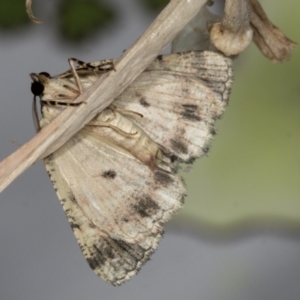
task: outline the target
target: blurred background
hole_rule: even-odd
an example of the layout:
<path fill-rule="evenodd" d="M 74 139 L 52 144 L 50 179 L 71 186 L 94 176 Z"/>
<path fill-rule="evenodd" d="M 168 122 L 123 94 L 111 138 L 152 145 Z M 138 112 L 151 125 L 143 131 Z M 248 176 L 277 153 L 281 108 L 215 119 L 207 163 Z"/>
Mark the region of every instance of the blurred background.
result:
<path fill-rule="evenodd" d="M 235 78 L 229 105 L 222 119 L 217 122 L 217 135 L 207 156 L 197 161 L 188 173 L 182 173 L 187 183 L 188 194 L 184 208 L 167 226 L 165 235 L 151 261 L 146 264 L 138 275 L 120 287 L 113 287 L 101 280 L 91 271 L 81 253 L 42 163 L 38 162 L 12 183 L 0 196 L 0 300 L 105 299 L 203 299 L 207 300 L 264 299 L 299 299 L 300 289 L 300 47 L 294 49 L 291 60 L 281 64 L 270 63 L 253 44 L 234 62 Z M 67 57 L 74 57 L 87 62 L 103 59 L 119 57 L 145 30 L 168 1 L 150 0 L 70 0 L 34 1 L 33 11 L 44 23 L 40 25 L 31 24 L 25 13 L 24 0 L 0 0 L 0 161 L 35 135 L 31 114 L 30 72 L 46 71 L 53 75 L 68 70 Z M 270 19 L 294 42 L 300 42 L 299 21 L 300 2 L 296 1 L 277 1 L 260 1 Z M 223 4 L 215 0 L 214 11 Z"/>

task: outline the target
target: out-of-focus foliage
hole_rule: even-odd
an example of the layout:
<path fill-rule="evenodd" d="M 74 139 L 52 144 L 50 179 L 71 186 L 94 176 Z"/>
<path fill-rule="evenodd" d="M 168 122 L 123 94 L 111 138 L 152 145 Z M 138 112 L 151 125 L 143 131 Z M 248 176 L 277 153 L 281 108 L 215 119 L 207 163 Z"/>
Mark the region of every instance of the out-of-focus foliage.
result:
<path fill-rule="evenodd" d="M 57 3 L 57 11 L 55 20 L 58 24 L 59 33 L 67 40 L 80 43 L 83 39 L 92 35 L 96 32 L 112 24 L 116 20 L 117 8 L 110 5 L 109 1 L 93 0 L 60 0 L 55 2 Z M 29 26 L 30 22 L 25 10 L 25 0 L 0 0 L 0 28 L 8 30 L 15 28 L 24 28 L 24 24 Z M 169 2 L 169 0 L 137 0 L 137 5 L 140 4 L 151 11 L 158 12 L 164 8 Z M 33 1 L 33 12 L 36 13 L 36 8 L 38 9 L 42 2 L 43 1 Z M 43 20 L 42 16 L 37 16 Z"/>
<path fill-rule="evenodd" d="M 59 9 L 59 20 L 60 30 L 63 35 L 69 39 L 74 41 L 83 39 L 87 36 L 92 34 L 100 28 L 102 28 L 106 26 L 112 21 L 115 14 L 111 7 L 96 0 L 66 0 L 61 2 Z"/>
<path fill-rule="evenodd" d="M 25 10 L 25 2 L 18 0 L 1 0 L 0 3 L 0 28 L 5 29 L 12 29 L 17 28 L 24 25 L 25 23 L 29 24 L 29 20 Z"/>
<path fill-rule="evenodd" d="M 65 40 L 80 43 L 83 39 L 93 35 L 96 32 L 113 24 L 118 13 L 117 8 L 112 6 L 109 1 L 97 0 L 59 0 L 55 2 L 57 7 L 56 19 L 51 21 L 58 23 L 59 34 L 62 35 Z M 25 10 L 25 0 L 0 0 L 0 28 L 7 30 L 17 28 L 24 28 L 24 24 L 29 26 L 30 22 Z M 140 4 L 150 11 L 158 12 L 164 8 L 169 2 L 169 0 L 137 0 L 137 5 Z M 35 15 L 38 9 L 43 10 L 42 1 L 37 1 L 33 0 L 33 11 Z M 43 20 L 42 15 L 36 16 Z"/>
<path fill-rule="evenodd" d="M 60 0 L 55 2 L 57 9 L 55 15 L 56 18 L 50 21 L 56 21 L 58 24 L 59 34 L 61 35 L 67 40 L 74 42 L 81 42 L 83 39 L 92 35 L 99 30 L 111 24 L 117 14 L 116 10 L 111 6 L 109 5 L 109 1 L 93 0 Z M 25 9 L 25 0 L 0 0 L 0 28 L 8 30 L 11 29 L 24 28 L 24 25 L 29 25 L 30 21 Z M 35 15 L 38 9 L 43 10 L 40 2 L 33 0 L 33 12 Z M 38 17 L 44 21 L 42 14 L 39 13 Z"/>
<path fill-rule="evenodd" d="M 171 0 L 140 0 L 145 3 L 147 7 L 149 7 L 151 10 L 158 11 L 162 10 L 170 1 Z"/>

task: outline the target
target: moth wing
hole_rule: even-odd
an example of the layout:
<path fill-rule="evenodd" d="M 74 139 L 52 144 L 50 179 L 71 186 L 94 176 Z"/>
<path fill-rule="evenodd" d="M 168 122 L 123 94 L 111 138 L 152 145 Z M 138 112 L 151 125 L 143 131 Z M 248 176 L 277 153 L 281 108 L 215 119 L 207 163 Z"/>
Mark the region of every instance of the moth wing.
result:
<path fill-rule="evenodd" d="M 132 277 L 149 258 L 157 246 L 159 240 L 163 233 L 163 225 L 181 206 L 186 192 L 182 179 L 177 175 L 161 170 L 152 170 L 126 151 L 100 138 L 91 131 L 83 129 L 62 147 L 45 159 L 45 165 L 61 203 L 82 251 L 87 261 L 96 274 L 114 285 L 118 285 Z"/>
<path fill-rule="evenodd" d="M 182 161 L 189 162 L 207 152 L 209 143 L 214 133 L 214 124 L 216 119 L 220 118 L 227 104 L 232 78 L 231 61 L 219 54 L 203 51 L 205 52 L 194 52 L 161 56 L 152 63 L 147 70 L 140 75 L 114 102 L 115 106 L 131 111 L 135 111 L 144 117 L 133 114 L 129 116 L 167 153 L 174 155 Z"/>

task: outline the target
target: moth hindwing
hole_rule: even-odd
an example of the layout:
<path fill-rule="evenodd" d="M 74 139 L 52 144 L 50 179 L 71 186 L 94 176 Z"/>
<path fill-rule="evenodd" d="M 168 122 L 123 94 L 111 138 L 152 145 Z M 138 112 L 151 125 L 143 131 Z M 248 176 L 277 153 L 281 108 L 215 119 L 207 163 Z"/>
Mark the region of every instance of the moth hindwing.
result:
<path fill-rule="evenodd" d="M 222 114 L 227 103 L 232 79 L 231 61 L 220 54 L 204 51 L 159 56 L 109 107 L 105 109 L 60 148 L 45 159 L 46 168 L 82 251 L 91 268 L 101 277 L 114 285 L 118 285 L 131 278 L 149 258 L 156 248 L 163 233 L 163 226 L 182 205 L 186 190 L 182 179 L 177 173 L 178 163 L 190 163 L 207 152 L 210 141 L 214 134 L 214 123 Z M 80 92 L 93 84 L 102 73 L 113 70 L 113 59 L 85 64 L 79 61 L 79 66 L 57 76 L 50 77 L 47 73 L 31 74 L 34 94 L 40 96 L 42 109 L 41 127 L 45 126 L 63 110 L 66 104 L 74 103 Z"/>

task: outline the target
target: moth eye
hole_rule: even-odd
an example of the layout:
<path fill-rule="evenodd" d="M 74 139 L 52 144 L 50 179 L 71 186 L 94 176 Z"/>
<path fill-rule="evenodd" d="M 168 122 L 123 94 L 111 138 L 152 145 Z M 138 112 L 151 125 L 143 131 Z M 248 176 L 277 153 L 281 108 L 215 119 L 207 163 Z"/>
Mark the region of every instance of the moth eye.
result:
<path fill-rule="evenodd" d="M 51 77 L 49 73 L 45 72 L 40 72 L 39 75 L 43 75 L 48 78 L 50 78 Z"/>
<path fill-rule="evenodd" d="M 44 89 L 44 85 L 39 82 L 35 81 L 31 84 L 31 91 L 35 96 L 39 96 L 43 93 Z"/>

